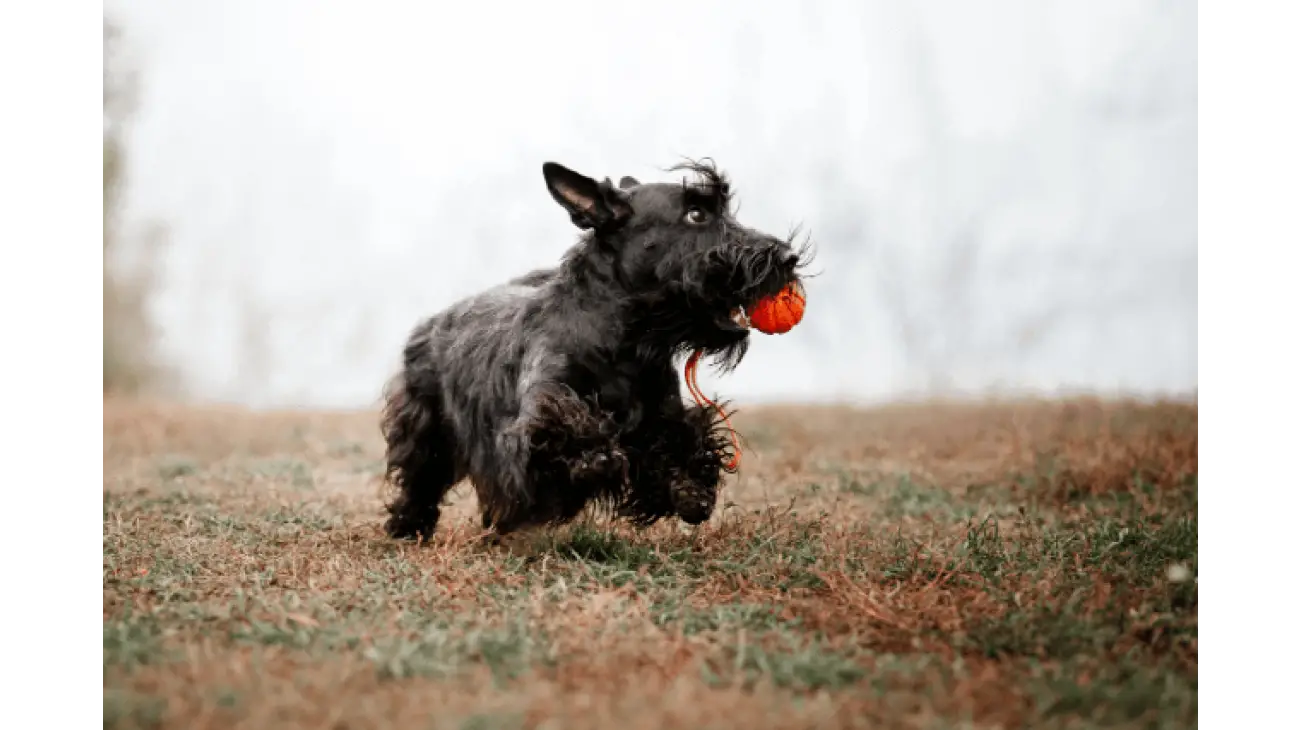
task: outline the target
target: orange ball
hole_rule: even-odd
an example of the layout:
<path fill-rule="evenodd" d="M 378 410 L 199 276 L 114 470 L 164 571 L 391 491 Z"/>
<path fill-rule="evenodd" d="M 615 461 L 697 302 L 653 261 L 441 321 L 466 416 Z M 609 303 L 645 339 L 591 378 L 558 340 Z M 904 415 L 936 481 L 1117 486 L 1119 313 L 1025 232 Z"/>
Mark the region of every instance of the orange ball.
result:
<path fill-rule="evenodd" d="M 750 315 L 750 321 L 755 328 L 766 334 L 782 334 L 789 331 L 800 322 L 803 316 L 806 302 L 806 297 L 802 286 L 794 281 L 776 295 L 765 298 L 756 303 Z"/>

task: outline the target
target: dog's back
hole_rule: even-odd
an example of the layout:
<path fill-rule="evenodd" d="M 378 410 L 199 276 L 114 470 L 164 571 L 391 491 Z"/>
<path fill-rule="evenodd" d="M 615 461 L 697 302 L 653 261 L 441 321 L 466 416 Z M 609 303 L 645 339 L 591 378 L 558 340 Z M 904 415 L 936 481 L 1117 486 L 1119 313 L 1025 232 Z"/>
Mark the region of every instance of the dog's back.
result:
<path fill-rule="evenodd" d="M 425 320 L 413 330 L 407 341 L 404 366 L 407 371 L 423 372 L 425 390 L 437 387 L 449 401 L 459 400 L 458 394 L 473 398 L 476 390 L 499 391 L 504 389 L 484 380 L 496 372 L 501 383 L 512 382 L 519 372 L 526 345 L 524 330 L 528 317 L 539 308 L 543 289 L 555 280 L 556 268 L 534 270 L 459 300 Z M 518 404 L 505 401 L 499 407 L 508 408 Z"/>
<path fill-rule="evenodd" d="M 471 407 L 477 405 L 474 401 L 491 397 L 498 409 L 508 410 L 518 405 L 509 396 L 521 367 L 527 344 L 524 329 L 530 314 L 539 308 L 542 289 L 548 283 L 553 272 L 535 271 L 461 299 L 421 323 L 410 335 L 406 347 L 404 367 L 408 374 L 416 373 L 421 380 L 421 390 L 438 392 L 449 403 Z"/>
<path fill-rule="evenodd" d="M 552 267 L 535 269 L 525 274 L 510 280 L 507 284 L 512 284 L 535 287 L 540 286 L 554 279 L 558 272 L 558 269 Z"/>

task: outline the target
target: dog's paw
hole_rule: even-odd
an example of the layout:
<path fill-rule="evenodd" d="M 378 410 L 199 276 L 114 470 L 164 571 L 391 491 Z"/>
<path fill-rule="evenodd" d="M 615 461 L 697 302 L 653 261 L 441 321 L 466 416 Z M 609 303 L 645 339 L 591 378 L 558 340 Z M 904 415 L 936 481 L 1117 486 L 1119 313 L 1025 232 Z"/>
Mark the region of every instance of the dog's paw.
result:
<path fill-rule="evenodd" d="M 724 475 L 728 470 L 725 465 L 732 457 L 728 454 L 709 451 L 696 455 L 687 461 L 682 471 L 686 478 L 700 485 L 708 485 L 702 488 L 715 489 L 722 482 Z"/>
<path fill-rule="evenodd" d="M 628 473 L 628 460 L 622 449 L 612 447 L 607 449 L 596 450 L 583 455 L 573 466 L 572 475 L 575 481 L 582 482 L 600 482 L 605 483 L 626 481 Z"/>
<path fill-rule="evenodd" d="M 670 489 L 670 494 L 675 512 L 682 521 L 691 525 L 698 525 L 708 520 L 711 515 L 716 503 L 716 489 L 702 486 L 692 481 L 686 480 L 677 480 Z"/>
<path fill-rule="evenodd" d="M 398 540 L 406 540 L 426 543 L 432 540 L 438 518 L 438 511 L 433 511 L 431 515 L 395 514 L 389 517 L 384 526 L 385 531 L 390 538 Z"/>

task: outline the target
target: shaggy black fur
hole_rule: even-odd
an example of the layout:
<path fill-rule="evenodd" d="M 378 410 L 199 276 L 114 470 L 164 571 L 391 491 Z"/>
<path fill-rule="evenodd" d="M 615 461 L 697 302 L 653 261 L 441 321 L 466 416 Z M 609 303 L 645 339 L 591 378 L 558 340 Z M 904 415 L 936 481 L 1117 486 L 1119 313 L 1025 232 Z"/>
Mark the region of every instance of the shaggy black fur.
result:
<path fill-rule="evenodd" d="M 416 326 L 406 345 L 402 372 L 389 383 L 381 424 L 387 447 L 387 479 L 397 488 L 385 529 L 394 538 L 427 538 L 433 533 L 446 490 L 464 477 L 473 482 L 486 526 L 503 535 L 526 526 L 563 523 L 593 503 L 643 526 L 673 515 L 692 525 L 709 519 L 731 446 L 718 412 L 684 403 L 673 357 L 701 348 L 725 371 L 735 367 L 746 353 L 749 332 L 730 315 L 800 278 L 807 248 L 742 226 L 732 213 L 730 184 L 712 163 L 689 163 L 669 169 L 694 173 L 680 184 L 596 181 L 551 162 L 542 166 L 547 189 L 584 233 L 555 268 L 533 271 L 457 303 Z"/>

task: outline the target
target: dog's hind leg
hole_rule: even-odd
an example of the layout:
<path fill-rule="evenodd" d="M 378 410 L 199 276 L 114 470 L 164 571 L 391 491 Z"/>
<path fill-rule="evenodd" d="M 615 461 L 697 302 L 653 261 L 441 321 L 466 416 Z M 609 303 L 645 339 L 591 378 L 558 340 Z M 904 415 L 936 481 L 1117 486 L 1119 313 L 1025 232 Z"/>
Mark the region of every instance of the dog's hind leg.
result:
<path fill-rule="evenodd" d="M 398 490 L 396 497 L 386 506 L 390 516 L 384 528 L 390 537 L 402 539 L 430 539 L 440 516 L 440 505 L 447 492 L 460 477 L 455 454 L 455 445 L 445 422 L 440 400 L 437 393 L 418 390 L 399 377 L 390 385 L 383 412 L 382 431 L 387 444 L 386 462 L 386 477 Z"/>

